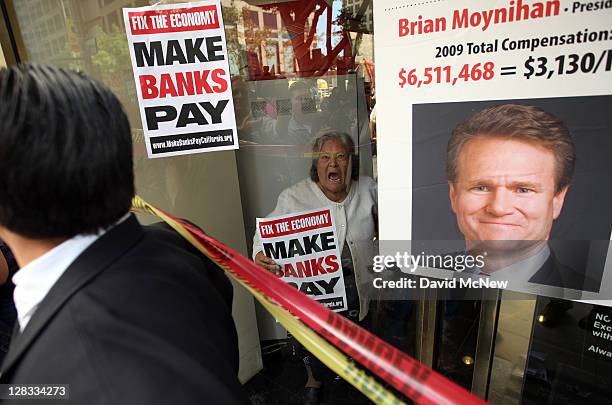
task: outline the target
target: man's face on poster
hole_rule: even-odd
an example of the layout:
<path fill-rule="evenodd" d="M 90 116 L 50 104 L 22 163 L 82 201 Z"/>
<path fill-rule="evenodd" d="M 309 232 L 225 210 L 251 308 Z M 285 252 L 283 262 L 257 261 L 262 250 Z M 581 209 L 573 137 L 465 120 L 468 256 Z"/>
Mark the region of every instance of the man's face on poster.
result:
<path fill-rule="evenodd" d="M 553 221 L 559 216 L 568 187 L 556 192 L 555 159 L 553 153 L 541 146 L 530 142 L 500 137 L 477 137 L 464 144 L 458 155 L 456 183 L 449 183 L 449 194 L 452 208 L 456 215 L 458 226 L 466 241 L 517 240 L 541 241 L 549 238 Z"/>

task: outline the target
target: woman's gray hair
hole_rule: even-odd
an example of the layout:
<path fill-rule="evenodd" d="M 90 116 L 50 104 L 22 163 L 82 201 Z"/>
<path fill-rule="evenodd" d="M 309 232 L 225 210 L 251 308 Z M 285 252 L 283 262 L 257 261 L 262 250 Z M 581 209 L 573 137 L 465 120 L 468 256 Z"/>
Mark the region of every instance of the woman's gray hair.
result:
<path fill-rule="evenodd" d="M 358 180 L 359 174 L 359 159 L 355 152 L 355 145 L 353 139 L 346 133 L 338 131 L 328 131 L 323 133 L 313 141 L 312 154 L 312 162 L 310 170 L 310 177 L 312 181 L 319 182 L 319 179 L 317 171 L 317 165 L 320 151 L 326 142 L 332 140 L 338 140 L 344 145 L 349 156 L 355 157 L 351 159 L 352 164 L 351 171 L 351 180 Z"/>

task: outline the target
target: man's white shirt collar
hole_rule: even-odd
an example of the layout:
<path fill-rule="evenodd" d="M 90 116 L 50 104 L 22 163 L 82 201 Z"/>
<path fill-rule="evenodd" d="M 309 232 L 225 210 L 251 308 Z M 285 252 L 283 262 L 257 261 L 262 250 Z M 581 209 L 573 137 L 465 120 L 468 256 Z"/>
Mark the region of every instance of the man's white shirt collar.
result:
<path fill-rule="evenodd" d="M 112 226 L 93 235 L 78 235 L 65 241 L 20 269 L 12 278 L 15 287 L 13 296 L 17 312 L 20 329 L 22 332 L 41 302 L 53 286 L 80 254 L 111 228 L 122 222 L 130 216 L 129 212 Z"/>

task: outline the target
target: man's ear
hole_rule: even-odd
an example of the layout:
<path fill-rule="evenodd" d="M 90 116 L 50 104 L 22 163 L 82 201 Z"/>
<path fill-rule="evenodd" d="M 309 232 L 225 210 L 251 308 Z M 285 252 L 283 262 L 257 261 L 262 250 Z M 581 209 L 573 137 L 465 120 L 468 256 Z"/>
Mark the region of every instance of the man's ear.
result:
<path fill-rule="evenodd" d="M 456 192 L 454 183 L 450 181 L 448 182 L 449 188 L 449 197 L 451 205 L 451 207 L 454 213 L 456 214 L 455 203 Z"/>
<path fill-rule="evenodd" d="M 563 206 L 565 197 L 567 193 L 569 186 L 565 186 L 563 189 L 554 195 L 552 203 L 553 205 L 553 220 L 556 220 L 560 214 Z"/>
<path fill-rule="evenodd" d="M 5 240 L 9 234 L 10 232 L 4 227 L 0 225 L 0 239 Z"/>

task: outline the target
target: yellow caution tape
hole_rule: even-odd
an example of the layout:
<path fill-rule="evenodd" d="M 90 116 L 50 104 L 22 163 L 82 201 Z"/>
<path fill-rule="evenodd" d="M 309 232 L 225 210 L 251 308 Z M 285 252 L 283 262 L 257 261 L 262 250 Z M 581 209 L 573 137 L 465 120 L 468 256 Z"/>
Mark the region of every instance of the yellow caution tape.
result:
<path fill-rule="evenodd" d="M 359 368 L 337 349 L 293 316 L 289 311 L 270 300 L 224 266 L 218 263 L 192 234 L 179 223 L 172 218 L 148 203 L 138 196 L 134 196 L 132 203 L 133 210 L 153 214 L 161 219 L 174 229 L 194 246 L 222 268 L 235 280 L 248 290 L 298 341 L 324 364 L 356 388 L 376 404 L 395 405 L 405 404 L 372 377 Z"/>

